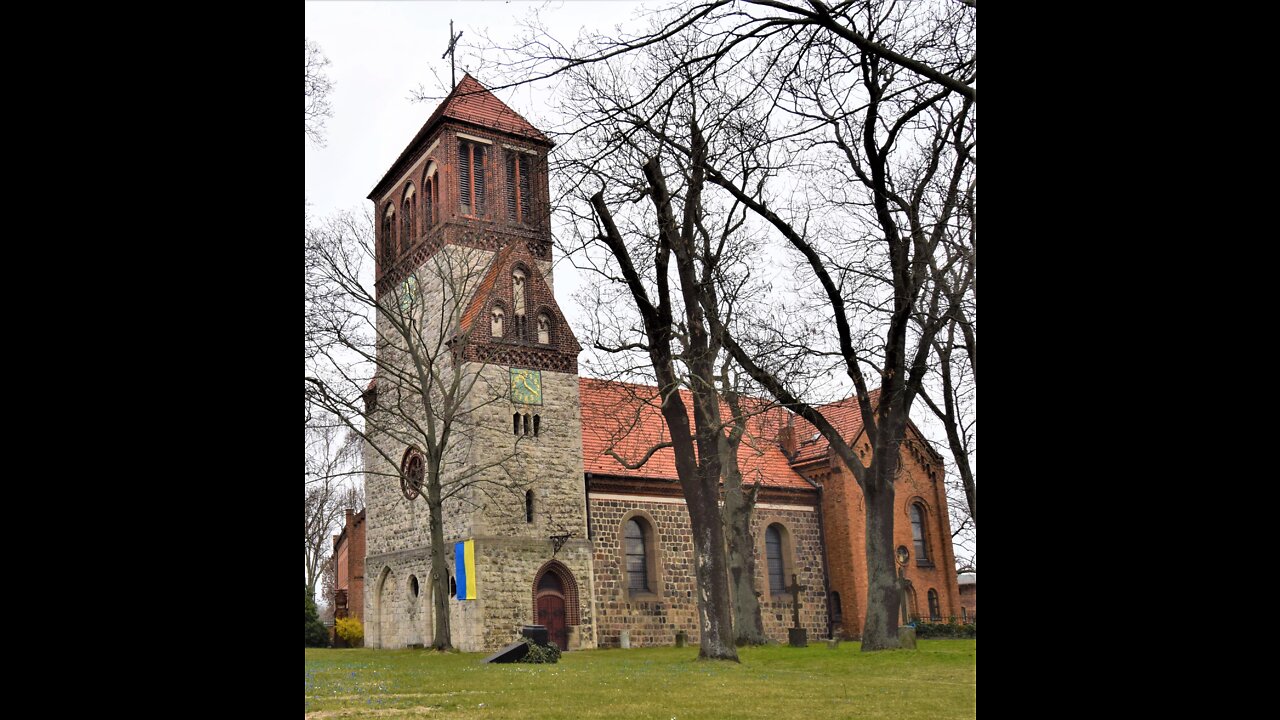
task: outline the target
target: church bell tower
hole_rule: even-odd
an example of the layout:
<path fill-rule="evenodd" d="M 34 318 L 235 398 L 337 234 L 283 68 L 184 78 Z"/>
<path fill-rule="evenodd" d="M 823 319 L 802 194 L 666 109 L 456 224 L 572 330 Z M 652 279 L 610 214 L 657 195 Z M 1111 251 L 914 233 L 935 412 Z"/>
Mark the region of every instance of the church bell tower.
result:
<path fill-rule="evenodd" d="M 379 347 L 380 367 L 366 399 L 381 410 L 399 402 L 418 376 L 414 363 L 428 356 L 457 387 L 457 404 L 441 472 L 445 556 L 452 583 L 448 604 L 452 645 L 465 651 L 492 650 L 513 641 L 521 624 L 545 624 L 551 639 L 566 650 L 595 646 L 592 547 L 587 531 L 577 356 L 581 349 L 553 296 L 547 155 L 554 143 L 467 73 L 435 111 L 369 194 L 376 216 L 375 285 L 380 304 L 379 331 L 410 317 L 424 353 L 405 347 Z M 399 429 L 365 450 L 367 523 L 366 642 L 375 648 L 430 644 L 432 632 L 430 517 L 418 481 L 427 422 L 410 414 Z M 442 352 L 430 353 L 433 338 Z M 404 458 L 399 468 L 387 458 Z"/>

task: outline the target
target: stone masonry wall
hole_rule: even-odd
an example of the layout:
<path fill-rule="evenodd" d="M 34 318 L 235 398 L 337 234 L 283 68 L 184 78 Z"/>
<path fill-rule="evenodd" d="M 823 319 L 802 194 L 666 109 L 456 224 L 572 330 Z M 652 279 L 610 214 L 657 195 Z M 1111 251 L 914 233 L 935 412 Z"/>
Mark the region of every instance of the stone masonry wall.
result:
<path fill-rule="evenodd" d="M 444 504 L 446 562 L 454 578 L 452 543 L 468 539 L 476 540 L 478 601 L 451 601 L 451 638 L 455 647 L 468 651 L 492 650 L 511 641 L 513 628 L 534 622 L 532 593 L 535 573 L 552 557 L 551 534 L 570 534 L 570 541 L 556 556 L 576 579 L 580 595 L 580 647 L 594 647 L 591 552 L 586 539 L 585 503 L 580 434 L 579 383 L 576 375 L 542 371 L 543 405 L 514 405 L 510 400 L 509 367 L 466 365 L 466 373 L 479 376 L 471 397 L 474 403 L 455 430 L 448 459 L 442 471 L 443 487 L 455 487 L 460 474 L 484 468 L 467 479 L 468 486 Z M 378 635 L 369 632 L 369 646 L 400 647 L 413 642 L 430 643 L 429 607 L 419 609 L 407 600 L 403 591 L 408 575 L 416 572 L 423 587 L 429 575 L 429 516 L 424 499 L 404 500 L 394 469 L 374 451 L 366 448 L 366 466 L 389 474 L 368 473 L 366 487 L 369 521 L 367 576 L 388 571 L 400 589 L 381 595 L 376 582 L 366 582 L 366 606 L 370 608 L 381 598 Z M 538 437 L 513 434 L 511 416 L 517 412 L 536 412 L 541 419 Z M 526 521 L 525 491 L 534 492 L 534 521 Z"/>
<path fill-rule="evenodd" d="M 678 630 L 686 630 L 690 645 L 700 642 L 690 518 L 683 500 L 605 495 L 590 497 L 590 515 L 595 557 L 598 644 L 602 647 L 618 647 L 622 630 L 628 630 L 632 646 L 672 645 Z M 782 524 L 790 535 L 787 583 L 793 570 L 802 586 L 809 588 L 801 595 L 801 626 L 807 629 L 811 640 L 827 635 L 826 601 L 823 592 L 823 567 L 816 507 L 808 510 L 779 509 L 766 503 L 754 514 L 753 531 L 758 538 L 756 587 L 764 593 L 761 597 L 762 619 L 767 637 L 780 642 L 787 642 L 787 629 L 793 625 L 791 596 L 775 598 L 769 595 L 763 538 L 767 525 L 776 522 Z M 628 590 L 620 546 L 623 519 L 636 512 L 655 525 L 658 577 L 650 579 L 657 592 L 635 596 Z"/>

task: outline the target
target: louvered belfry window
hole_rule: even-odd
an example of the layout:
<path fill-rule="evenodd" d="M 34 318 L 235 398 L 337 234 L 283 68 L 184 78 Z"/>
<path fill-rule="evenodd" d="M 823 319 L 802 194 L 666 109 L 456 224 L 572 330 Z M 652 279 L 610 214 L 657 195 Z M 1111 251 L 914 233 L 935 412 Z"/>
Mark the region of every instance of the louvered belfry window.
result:
<path fill-rule="evenodd" d="M 531 155 L 515 150 L 508 150 L 506 154 L 506 165 L 507 211 L 508 218 L 511 222 L 520 223 L 527 223 L 531 221 L 530 205 L 531 199 Z"/>
<path fill-rule="evenodd" d="M 461 210 L 464 215 L 482 216 L 484 212 L 485 202 L 485 163 L 486 145 L 466 140 L 460 140 L 459 151 L 459 181 Z"/>

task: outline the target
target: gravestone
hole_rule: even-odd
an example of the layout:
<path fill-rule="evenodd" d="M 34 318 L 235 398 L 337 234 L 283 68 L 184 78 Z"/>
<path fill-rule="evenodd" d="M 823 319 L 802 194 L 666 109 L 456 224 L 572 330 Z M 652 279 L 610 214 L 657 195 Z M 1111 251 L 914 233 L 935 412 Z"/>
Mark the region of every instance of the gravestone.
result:
<path fill-rule="evenodd" d="M 805 586 L 800 586 L 796 575 L 792 574 L 792 585 L 783 589 L 793 594 L 793 621 L 794 627 L 788 629 L 788 638 L 790 647 L 807 647 L 807 630 L 800 626 L 799 610 L 801 606 L 800 593 L 808 588 Z"/>
<path fill-rule="evenodd" d="M 502 648 L 482 661 L 484 663 L 514 663 L 518 662 L 528 653 L 529 645 L 522 641 L 517 641 Z"/>
<path fill-rule="evenodd" d="M 917 648 L 916 635 L 916 631 L 914 626 L 906 625 L 898 627 L 898 632 L 901 649 L 909 649 L 913 650 Z"/>

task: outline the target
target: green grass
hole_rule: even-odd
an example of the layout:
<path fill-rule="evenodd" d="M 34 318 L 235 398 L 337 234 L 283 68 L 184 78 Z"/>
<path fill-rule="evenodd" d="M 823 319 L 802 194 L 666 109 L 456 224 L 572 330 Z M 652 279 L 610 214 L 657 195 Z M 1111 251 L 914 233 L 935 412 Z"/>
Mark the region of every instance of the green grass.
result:
<path fill-rule="evenodd" d="M 976 717 L 976 640 L 921 640 L 917 651 L 892 651 L 862 654 L 856 642 L 844 642 L 834 651 L 819 643 L 804 649 L 776 646 L 740 650 L 741 664 L 695 661 L 697 648 L 646 648 L 565 652 L 560 663 L 551 665 L 481 664 L 484 654 L 442 654 L 424 650 L 306 649 L 305 654 L 306 717 L 311 718 L 373 717 L 386 718 L 645 718 L 687 720 L 719 718 L 843 718 L 908 720 Z"/>

